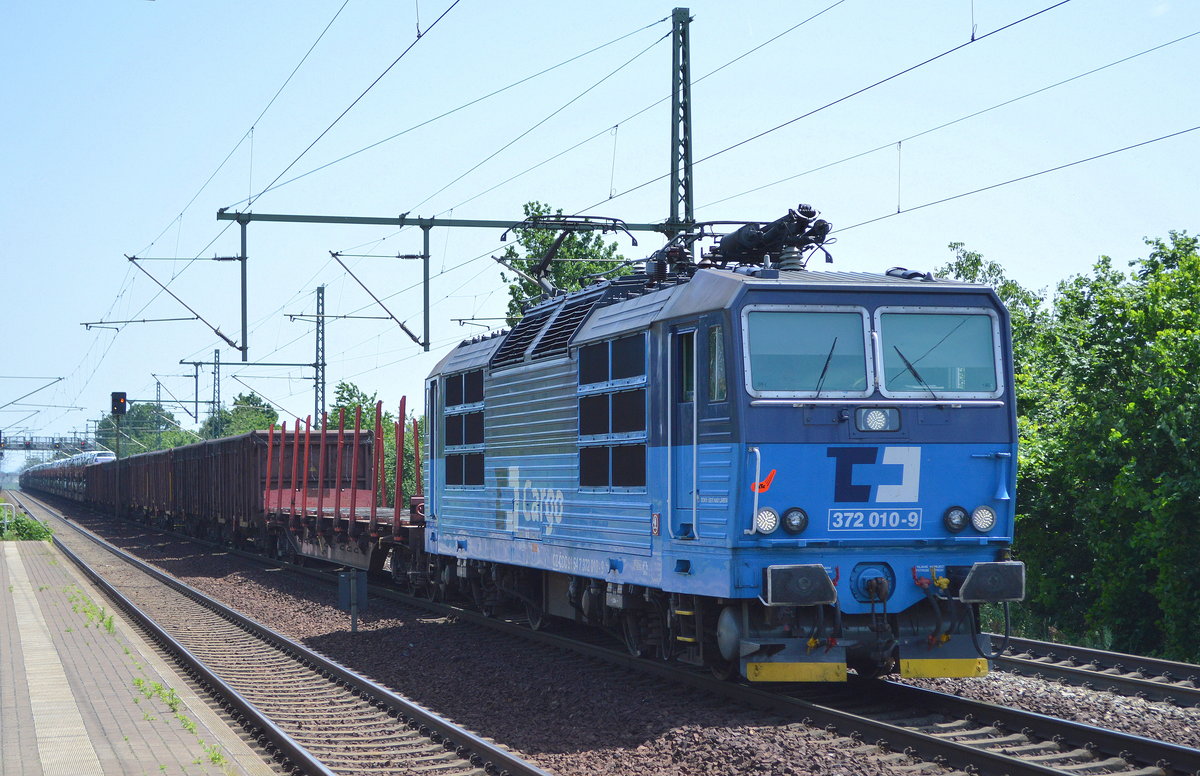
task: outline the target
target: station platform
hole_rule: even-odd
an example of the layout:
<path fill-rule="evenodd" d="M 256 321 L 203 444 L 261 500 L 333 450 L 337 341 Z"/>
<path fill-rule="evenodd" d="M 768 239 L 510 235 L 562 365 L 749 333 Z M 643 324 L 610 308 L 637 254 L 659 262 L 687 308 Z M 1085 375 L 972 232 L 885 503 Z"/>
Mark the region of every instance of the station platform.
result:
<path fill-rule="evenodd" d="M 52 544 L 45 542 L 0 542 L 0 776 L 123 776 L 141 774 L 266 776 L 279 773 L 251 748 L 129 624 Z"/>

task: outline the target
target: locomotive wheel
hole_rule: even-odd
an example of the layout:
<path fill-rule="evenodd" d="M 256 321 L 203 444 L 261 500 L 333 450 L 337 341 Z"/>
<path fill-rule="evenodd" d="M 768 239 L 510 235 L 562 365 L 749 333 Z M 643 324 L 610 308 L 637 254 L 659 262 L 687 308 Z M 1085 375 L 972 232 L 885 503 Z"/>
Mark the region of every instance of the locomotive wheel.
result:
<path fill-rule="evenodd" d="M 870 660 L 860 659 L 850 659 L 848 662 L 848 668 L 853 669 L 859 677 L 866 679 L 872 679 L 880 677 L 885 674 L 885 670 L 883 666 L 876 662 Z"/>
<path fill-rule="evenodd" d="M 626 648 L 629 653 L 636 657 L 644 657 L 648 651 L 644 635 L 645 629 L 643 616 L 640 612 L 627 611 L 622 614 L 622 631 Z"/>
<path fill-rule="evenodd" d="M 708 665 L 713 676 L 717 679 L 723 681 L 729 681 L 736 680 L 739 676 L 739 661 L 729 661 L 719 654 L 716 644 L 711 645 L 712 649 L 715 654 L 706 656 Z"/>
<path fill-rule="evenodd" d="M 549 618 L 545 610 L 541 604 L 530 601 L 524 601 L 524 607 L 529 627 L 534 631 L 540 631 L 546 628 L 549 623 Z"/>
<path fill-rule="evenodd" d="M 436 558 L 430 557 L 426 582 L 422 594 L 428 600 L 434 602 L 444 602 L 449 582 L 448 574 L 449 566 L 444 567 Z"/>
<path fill-rule="evenodd" d="M 494 582 L 486 574 L 472 581 L 471 585 L 472 599 L 477 609 L 486 617 L 493 617 L 498 607 L 498 590 Z"/>
<path fill-rule="evenodd" d="M 659 610 L 654 616 L 656 620 L 655 624 L 659 631 L 657 657 L 664 662 L 673 662 L 676 651 L 676 632 L 673 619 L 670 610 L 669 604 L 665 602 L 659 602 L 658 606 Z"/>

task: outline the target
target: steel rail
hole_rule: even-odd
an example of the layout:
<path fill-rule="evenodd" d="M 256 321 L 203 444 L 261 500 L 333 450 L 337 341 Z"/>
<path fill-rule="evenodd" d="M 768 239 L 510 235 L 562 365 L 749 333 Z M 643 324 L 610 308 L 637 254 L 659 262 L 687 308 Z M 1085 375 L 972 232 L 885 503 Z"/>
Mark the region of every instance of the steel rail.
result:
<path fill-rule="evenodd" d="M 112 602 L 141 626 L 190 673 L 209 686 L 211 693 L 233 708 L 247 720 L 247 727 L 257 727 L 272 747 L 303 772 L 312 776 L 336 776 L 313 755 L 275 724 L 253 704 L 215 673 L 203 662 L 82 559 L 57 536 L 52 536 L 52 543 L 93 582 Z M 28 514 L 32 514 L 25 498 L 52 513 L 53 509 L 39 500 L 25 495 L 21 498 L 11 491 L 5 491 Z M 68 523 L 82 536 L 107 549 L 113 549 L 80 526 Z M 117 554 L 145 572 L 144 564 L 139 560 Z"/>
<path fill-rule="evenodd" d="M 882 691 L 892 699 L 924 709 L 934 709 L 956 716 L 971 716 L 976 720 L 989 722 L 997 727 L 1014 731 L 1028 730 L 1040 738 L 1051 740 L 1151 768 L 1157 768 L 1169 775 L 1189 776 L 1200 773 L 1200 750 L 1189 747 L 1077 722 L 889 681 L 884 681 Z"/>
<path fill-rule="evenodd" d="M 1200 666 L 1162 659 L 1138 656 L 1084 647 L 1012 637 L 1009 644 L 1009 650 L 996 661 L 1004 670 L 1016 674 L 1055 680 L 1089 689 L 1106 691 L 1184 706 L 1200 706 Z M 1001 637 L 993 635 L 993 645 Z"/>
<path fill-rule="evenodd" d="M 984 748 L 987 738 L 977 743 L 959 742 L 847 709 L 865 701 L 879 700 L 975 721 L 992 720 L 995 727 L 1109 756 L 1110 760 L 1143 765 L 1132 773 L 1166 776 L 1200 775 L 1200 750 L 1034 713 L 891 682 L 864 682 L 848 694 L 827 691 L 822 702 L 803 695 L 814 691 L 809 686 L 792 692 L 720 681 L 702 672 L 636 657 L 616 649 L 527 628 L 523 620 L 488 617 L 472 610 L 411 596 L 390 588 L 371 585 L 372 595 L 421 607 L 545 645 L 558 648 L 722 696 L 761 709 L 793 715 L 846 736 L 873 742 L 883 749 L 905 752 L 949 767 L 990 774 L 1045 776 L 1067 772 L 1062 768 Z M 279 563 L 302 573 L 334 585 L 337 579 L 330 573 Z M 249 557 L 264 561 L 263 557 L 245 553 Z"/>
<path fill-rule="evenodd" d="M 310 776 L 337 776 L 288 734 L 276 725 L 253 704 L 209 668 L 183 645 L 108 582 L 55 535 L 52 542 L 65 555 L 124 612 L 133 618 L 189 672 L 197 676 L 202 683 L 207 684 L 213 694 L 218 696 L 247 720 L 246 726 L 257 727 L 275 749 L 285 757 L 284 767 L 294 766 Z"/>
<path fill-rule="evenodd" d="M 472 610 L 415 598 L 386 587 L 371 586 L 372 595 L 408 603 L 416 603 L 439 614 L 448 615 L 526 639 L 716 694 L 754 707 L 801 718 L 817 726 L 835 729 L 838 734 L 873 742 L 885 750 L 907 752 L 945 766 L 983 773 L 1013 776 L 1063 774 L 1064 769 L 985 748 L 986 738 L 976 743 L 959 742 L 846 709 L 854 703 L 884 697 L 891 703 L 986 723 L 994 720 L 995 726 L 1121 759 L 1139 761 L 1145 767 L 1132 773 L 1162 776 L 1189 776 L 1200 773 L 1200 750 L 1038 714 L 889 682 L 863 681 L 846 695 L 838 691 L 825 694 L 835 700 L 823 702 L 802 696 L 813 691 L 809 686 L 794 692 L 737 684 L 711 677 L 707 671 L 688 670 L 676 665 L 646 660 L 609 647 L 530 629 L 519 619 L 507 620 L 487 617 Z M 301 568 L 301 572 L 319 578 L 322 573 Z"/>
<path fill-rule="evenodd" d="M 353 671 L 313 651 L 156 568 L 107 542 L 87 529 L 72 522 L 63 520 L 83 537 L 98 545 L 146 574 L 203 605 L 269 644 L 306 662 L 317 671 L 327 674 L 333 681 L 347 684 L 370 702 L 394 709 L 400 719 L 445 748 L 490 773 L 511 776 L 552 776 L 548 773 L 499 746 L 490 742 Z M 204 666 L 181 645 L 162 630 L 73 553 L 56 539 L 55 543 L 117 602 L 157 636 L 161 632 L 165 642 L 199 666 Z M 321 776 L 334 775 L 225 683 L 205 668 L 199 668 L 206 678 L 213 676 L 213 685 L 228 693 L 231 700 L 236 696 L 246 707 L 245 713 L 265 730 L 276 730 L 298 750 L 294 762 L 306 762 L 305 756 L 320 768 L 311 771 Z"/>

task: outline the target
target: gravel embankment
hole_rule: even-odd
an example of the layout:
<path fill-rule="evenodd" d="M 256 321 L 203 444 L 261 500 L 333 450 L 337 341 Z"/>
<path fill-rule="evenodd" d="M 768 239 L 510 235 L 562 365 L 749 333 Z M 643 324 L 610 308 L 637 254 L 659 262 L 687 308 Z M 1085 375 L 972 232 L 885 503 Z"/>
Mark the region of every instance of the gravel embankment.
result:
<path fill-rule="evenodd" d="M 906 680 L 912 684 L 972 699 L 979 700 L 1121 731 L 1200 749 L 1200 709 L 1179 707 L 1171 704 L 1121 696 L 1003 672 L 994 672 L 983 678 L 968 680 L 937 679 L 933 680 Z"/>
<path fill-rule="evenodd" d="M 727 704 L 629 672 L 616 671 L 480 628 L 375 600 L 351 636 L 348 615 L 336 609 L 335 591 L 316 582 L 261 568 L 235 557 L 208 555 L 193 546 L 142 532 L 115 541 L 192 585 L 343 664 L 488 737 L 501 742 L 560 776 L 668 774 L 872 774 L 911 773 L 911 761 L 901 757 L 880 758 L 871 748 L 771 714 Z M 1196 747 L 1200 744 L 1200 709 L 1187 709 L 995 672 L 983 680 L 914 680 L 921 686 Z"/>

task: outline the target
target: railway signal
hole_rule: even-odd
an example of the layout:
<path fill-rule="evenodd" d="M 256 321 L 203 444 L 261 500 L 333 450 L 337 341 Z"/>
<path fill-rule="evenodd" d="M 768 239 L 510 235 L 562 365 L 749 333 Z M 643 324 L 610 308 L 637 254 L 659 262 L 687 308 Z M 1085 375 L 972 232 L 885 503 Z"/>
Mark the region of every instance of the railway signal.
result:
<path fill-rule="evenodd" d="M 127 406 L 126 392 L 112 392 L 111 397 L 112 415 L 122 415 L 126 414 Z"/>

